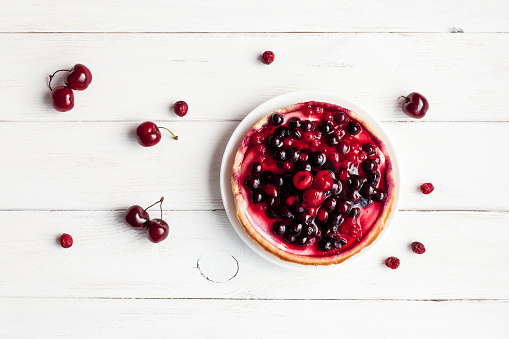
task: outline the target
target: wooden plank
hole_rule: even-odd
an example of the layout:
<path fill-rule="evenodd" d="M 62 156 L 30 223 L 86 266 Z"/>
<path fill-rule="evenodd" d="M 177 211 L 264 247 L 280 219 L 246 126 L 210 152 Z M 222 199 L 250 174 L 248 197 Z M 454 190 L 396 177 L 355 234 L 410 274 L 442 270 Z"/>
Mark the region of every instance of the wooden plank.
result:
<path fill-rule="evenodd" d="M 429 100 L 431 109 L 423 121 L 508 121 L 505 95 L 509 89 L 509 67 L 506 61 L 509 43 L 509 34 L 41 34 L 0 34 L 1 53 L 0 58 L 0 98 L 2 105 L 0 121 L 98 121 L 181 120 L 169 109 L 176 100 L 187 100 L 191 109 L 184 120 L 240 120 L 256 106 L 277 95 L 299 90 L 321 90 L 335 93 L 359 103 L 383 121 L 415 121 L 401 112 L 399 98 L 413 91 L 422 92 Z M 95 78 L 87 91 L 75 93 L 76 108 L 68 113 L 57 113 L 49 103 L 49 92 L 46 86 L 47 75 L 58 69 L 70 68 L 76 61 L 89 65 Z M 275 50 L 277 60 L 268 67 L 258 60 L 260 54 L 267 49 Z M 56 77 L 56 85 L 63 80 Z"/>
<path fill-rule="evenodd" d="M 177 120 L 161 124 L 173 129 L 181 138 L 176 142 L 167 133 L 156 147 L 142 148 L 132 135 L 137 123 L 110 122 L 5 122 L 0 125 L 0 143 L 4 146 L 1 153 L 5 161 L 0 168 L 0 175 L 3 179 L 0 201 L 1 209 L 112 210 L 136 203 L 148 205 L 164 194 L 166 209 L 194 210 L 223 208 L 219 187 L 219 170 L 226 143 L 238 122 L 211 122 Z M 505 140 L 509 127 L 508 123 L 384 123 L 397 149 L 402 168 L 401 209 L 450 210 L 506 210 L 509 205 L 509 183 L 498 176 L 482 172 L 482 164 L 487 164 L 497 173 L 506 167 L 509 145 Z M 430 196 L 422 195 L 417 187 L 428 180 L 436 185 L 436 191 Z M 142 121 L 151 117 L 145 112 Z"/>
<path fill-rule="evenodd" d="M 123 213 L 112 211 L 58 212 L 0 212 L 4 232 L 0 241 L 0 297 L 90 297 L 113 298 L 227 298 L 252 299 L 509 299 L 509 291 L 506 284 L 509 278 L 509 249 L 505 242 L 509 234 L 508 213 L 438 212 L 400 212 L 385 237 L 371 251 L 353 263 L 325 272 L 297 272 L 281 268 L 259 257 L 242 242 L 229 223 L 223 211 L 166 211 L 163 218 L 170 224 L 170 237 L 159 245 L 151 244 L 143 233 L 129 229 L 121 221 Z M 57 238 L 64 232 L 73 235 L 74 245 L 69 249 L 60 248 Z M 387 256 L 398 256 L 402 265 L 396 270 L 390 270 L 382 264 Z M 417 240 L 423 242 L 428 250 L 422 255 L 413 254 L 408 245 Z M 152 218 L 159 214 L 155 211 L 151 211 Z"/>
<path fill-rule="evenodd" d="M 256 338 L 333 337 L 420 338 L 440 338 L 446 333 L 454 333 L 454 337 L 469 338 L 487 337 L 492 338 L 506 338 L 509 326 L 506 320 L 509 309 L 508 301 L 498 302 L 450 301 L 446 302 L 418 301 L 333 301 L 222 300 L 133 300 L 55 299 L 0 299 L 3 306 L 0 310 L 0 333 L 1 337 L 21 336 L 25 338 L 67 336 L 75 338 L 104 337 L 163 337 L 210 338 L 236 338 L 243 337 Z"/>
<path fill-rule="evenodd" d="M 153 0 L 138 2 L 133 0 L 106 2 L 95 0 L 87 1 L 86 5 L 72 6 L 61 0 L 49 2 L 35 0 L 20 2 L 11 2 L 5 5 L 0 23 L 0 31 L 15 32 L 30 32 L 34 31 L 51 32 L 102 32 L 106 31 L 125 32 L 188 32 L 220 31 L 229 32 L 268 32 L 272 31 L 285 32 L 321 31 L 362 32 L 366 31 L 385 32 L 446 32 L 453 26 L 462 27 L 466 32 L 483 31 L 509 31 L 509 25 L 506 14 L 509 9 L 507 3 L 494 0 L 489 0 L 484 2 L 455 0 L 443 2 L 436 0 L 421 2 L 386 1 L 382 2 L 373 0 L 354 3 L 347 1 L 319 0 L 312 3 L 305 1 L 255 1 L 239 2 L 222 0 L 212 2 L 201 0 L 189 2 L 183 1 L 164 2 Z"/>

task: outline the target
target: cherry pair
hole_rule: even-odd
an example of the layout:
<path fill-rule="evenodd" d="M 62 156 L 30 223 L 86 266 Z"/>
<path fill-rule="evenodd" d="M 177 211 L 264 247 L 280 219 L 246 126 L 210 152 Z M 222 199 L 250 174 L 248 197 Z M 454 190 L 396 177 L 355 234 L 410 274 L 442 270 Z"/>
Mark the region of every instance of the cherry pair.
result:
<path fill-rule="evenodd" d="M 89 69 L 85 66 L 81 64 L 76 64 L 71 70 L 58 70 L 51 75 L 49 75 L 49 79 L 48 86 L 51 91 L 51 101 L 53 106 L 57 111 L 64 112 L 71 110 L 74 106 L 74 95 L 73 90 L 81 91 L 87 89 L 92 80 L 92 75 Z M 53 77 L 59 72 L 69 72 L 65 79 L 66 86 L 60 86 L 52 89 L 51 84 Z"/>
<path fill-rule="evenodd" d="M 137 230 L 146 230 L 147 237 L 150 241 L 154 243 L 158 243 L 162 241 L 167 238 L 169 231 L 169 227 L 167 223 L 162 219 L 162 203 L 165 197 L 162 197 L 159 201 L 144 209 L 138 205 L 134 205 L 128 208 L 125 214 L 124 219 L 125 223 L 130 227 Z M 149 213 L 148 215 L 147 209 L 159 203 L 160 204 L 161 216 L 160 220 L 159 218 L 150 220 Z"/>

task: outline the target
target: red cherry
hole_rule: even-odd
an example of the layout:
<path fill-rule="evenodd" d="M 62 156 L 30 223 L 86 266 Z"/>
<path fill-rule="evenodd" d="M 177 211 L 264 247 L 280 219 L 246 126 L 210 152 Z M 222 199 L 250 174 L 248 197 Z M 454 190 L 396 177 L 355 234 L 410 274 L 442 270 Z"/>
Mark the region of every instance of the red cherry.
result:
<path fill-rule="evenodd" d="M 313 178 L 312 174 L 308 171 L 299 171 L 294 175 L 293 179 L 293 183 L 296 188 L 300 190 L 304 190 L 308 188 L 311 185 Z"/>
<path fill-rule="evenodd" d="M 74 90 L 80 90 L 78 91 L 85 90 L 89 86 L 92 80 L 92 74 L 89 69 L 85 66 L 81 64 L 76 64 L 70 71 L 66 77 L 65 82 L 68 87 Z"/>
<path fill-rule="evenodd" d="M 184 101 L 177 101 L 174 105 L 174 110 L 175 114 L 181 117 L 182 117 L 186 115 L 188 111 L 188 104 Z"/>
<path fill-rule="evenodd" d="M 333 180 L 332 176 L 329 171 L 325 170 L 319 170 L 315 175 L 313 181 L 313 187 L 322 192 L 326 192 L 330 190 L 332 188 Z"/>
<path fill-rule="evenodd" d="M 147 237 L 150 241 L 154 243 L 158 243 L 166 239 L 169 233 L 169 226 L 164 220 L 156 218 L 156 219 L 151 220 L 148 226 L 147 231 Z"/>
<path fill-rule="evenodd" d="M 134 205 L 129 207 L 126 212 L 124 218 L 125 223 L 130 227 L 134 229 L 142 229 L 147 227 L 150 220 L 148 212 L 139 205 Z"/>
<path fill-rule="evenodd" d="M 409 116 L 415 118 L 420 119 L 424 117 L 429 107 L 427 99 L 421 94 L 416 92 L 412 92 L 406 96 L 402 108 L 403 112 Z"/>
<path fill-rule="evenodd" d="M 161 134 L 160 129 L 162 128 L 168 130 L 172 135 L 175 140 L 178 140 L 178 136 L 174 135 L 169 129 L 163 127 L 159 127 L 153 122 L 148 121 L 139 125 L 136 130 L 137 137 L 138 141 L 142 146 L 146 147 L 150 147 L 155 145 L 159 142 L 161 138 Z"/>
<path fill-rule="evenodd" d="M 73 239 L 71 235 L 63 233 L 60 238 L 60 243 L 63 248 L 70 248 L 73 244 Z"/>
<path fill-rule="evenodd" d="M 311 188 L 306 190 L 303 194 L 303 202 L 307 204 L 308 206 L 312 207 L 316 207 L 320 205 L 323 202 L 324 198 L 324 194 L 321 192 L 313 188 Z"/>
<path fill-rule="evenodd" d="M 51 91 L 51 101 L 53 106 L 57 111 L 64 112 L 71 110 L 74 106 L 74 97 L 73 92 L 70 88 L 63 86 L 55 88 Z"/>
<path fill-rule="evenodd" d="M 262 55 L 261 60 L 262 58 L 262 62 L 268 65 L 270 64 L 274 61 L 275 57 L 274 53 L 271 51 L 265 51 Z"/>

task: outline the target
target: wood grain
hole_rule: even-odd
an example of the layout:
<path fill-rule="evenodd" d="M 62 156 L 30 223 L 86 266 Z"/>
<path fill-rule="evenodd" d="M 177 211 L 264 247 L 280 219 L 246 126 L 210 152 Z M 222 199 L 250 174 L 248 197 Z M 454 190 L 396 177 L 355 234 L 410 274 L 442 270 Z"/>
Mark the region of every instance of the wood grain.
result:
<path fill-rule="evenodd" d="M 19 209 L 68 210 L 107 210 L 124 208 L 135 203 L 147 206 L 165 195 L 165 208 L 175 210 L 195 210 L 223 208 L 219 188 L 219 170 L 226 143 L 238 122 L 209 122 L 176 120 L 162 124 L 172 129 L 181 137 L 177 142 L 166 133 L 159 145 L 149 148 L 139 146 L 132 134 L 138 124 L 118 122 L 5 122 L 0 125 L 0 144 L 12 146 L 2 148 L 2 158 L 8 160 L 0 168 L 0 175 L 3 179 L 2 190 L 7 193 L 0 195 L 0 205 L 3 210 Z M 509 144 L 504 141 L 509 129 L 509 123 L 384 123 L 394 142 L 402 167 L 402 197 L 400 207 L 404 209 L 437 210 L 507 210 L 509 203 L 509 183 L 497 176 L 484 174 L 478 166 L 486 163 L 496 173 L 504 170 L 506 163 L 505 156 L 509 151 Z M 429 196 L 422 195 L 418 188 L 423 182 L 433 182 L 437 189 Z M 140 121 L 152 118 L 146 111 Z"/>
<path fill-rule="evenodd" d="M 0 89 L 3 99 L 0 121 L 139 121 L 143 119 L 174 121 L 208 121 L 239 120 L 261 103 L 277 95 L 300 90 L 321 90 L 335 93 L 360 104 L 382 121 L 415 121 L 402 113 L 398 99 L 413 91 L 421 92 L 429 99 L 430 109 L 423 121 L 508 121 L 505 96 L 509 89 L 509 68 L 505 46 L 509 45 L 509 34 L 137 34 L 0 34 L 0 73 L 2 77 Z M 75 108 L 69 113 L 57 113 L 49 103 L 49 91 L 45 85 L 48 74 L 58 69 L 72 67 L 77 61 L 88 65 L 94 74 L 93 82 L 85 92 L 75 92 Z M 183 120 L 170 111 L 176 100 L 186 100 L 190 106 L 189 114 Z M 276 61 L 268 67 L 258 60 L 261 53 L 268 49 L 276 51 Z M 63 81 L 61 77 L 56 79 L 55 85 Z"/>
<path fill-rule="evenodd" d="M 267 262 L 244 245 L 229 223 L 223 211 L 166 211 L 164 217 L 171 227 L 168 240 L 157 245 L 149 243 L 143 232 L 133 231 L 122 224 L 122 211 L 46 212 L 0 212 L 2 223 L 18 231 L 4 232 L 0 242 L 0 264 L 2 271 L 0 297 L 133 298 L 224 298 L 249 299 L 509 299 L 509 290 L 504 286 L 509 278 L 508 248 L 505 240 L 509 235 L 506 213 L 440 212 L 400 212 L 380 243 L 353 264 L 340 266 L 335 270 L 317 273 L 291 271 Z M 230 264 L 230 255 L 239 263 L 238 273 L 230 280 L 216 275 L 222 270 L 220 263 L 199 259 L 223 256 L 225 265 Z M 64 232 L 73 235 L 74 245 L 69 249 L 62 249 L 56 240 Z M 384 266 L 384 260 L 389 256 L 398 256 L 402 265 L 394 271 Z M 417 256 L 408 246 L 417 239 L 426 245 L 426 253 Z M 150 211 L 152 218 L 158 215 L 157 211 Z"/>
<path fill-rule="evenodd" d="M 132 0 L 107 2 L 94 0 L 74 6 L 69 6 L 67 1 L 59 0 L 48 2 L 37 0 L 6 3 L 3 10 L 5 14 L 0 23 L 0 31 L 17 32 L 61 32 L 102 32 L 106 31 L 125 32 L 220 32 L 308 32 L 325 31 L 358 32 L 370 31 L 383 32 L 448 32 L 452 26 L 460 26 L 467 32 L 492 32 L 509 31 L 509 23 L 505 14 L 509 9 L 506 2 L 491 0 L 481 2 L 456 0 L 444 2 L 436 0 L 423 2 L 411 1 L 379 1 L 373 0 L 356 3 L 345 1 L 317 0 L 311 4 L 307 1 L 292 1 L 288 0 L 275 2 L 264 0 L 239 2 L 224 0 L 211 2 L 203 0 L 193 1 L 172 1 L 164 2 L 153 0 L 140 2 Z"/>

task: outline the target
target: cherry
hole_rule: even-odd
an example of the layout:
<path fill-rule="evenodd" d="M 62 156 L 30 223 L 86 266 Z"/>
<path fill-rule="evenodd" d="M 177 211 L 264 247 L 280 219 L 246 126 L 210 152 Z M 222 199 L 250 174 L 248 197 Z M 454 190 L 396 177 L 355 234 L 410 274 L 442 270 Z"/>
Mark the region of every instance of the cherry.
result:
<path fill-rule="evenodd" d="M 162 197 L 159 202 L 160 203 L 161 219 L 157 218 L 150 221 L 146 231 L 147 237 L 150 241 L 154 243 L 158 243 L 166 239 L 169 233 L 169 227 L 167 223 L 162 219 L 162 203 L 165 197 Z"/>
<path fill-rule="evenodd" d="M 323 202 L 324 198 L 324 194 L 321 192 L 313 188 L 310 188 L 303 192 L 303 201 L 310 207 L 318 207 Z"/>
<path fill-rule="evenodd" d="M 151 207 L 159 203 L 163 203 L 164 197 L 161 198 L 161 199 L 148 207 L 144 209 L 138 205 L 134 205 L 128 208 L 125 214 L 124 219 L 125 223 L 131 228 L 140 230 L 148 227 L 150 220 L 147 210 Z"/>
<path fill-rule="evenodd" d="M 272 63 L 273 62 L 275 58 L 275 54 L 271 51 L 266 51 L 261 55 L 262 62 L 268 65 Z"/>
<path fill-rule="evenodd" d="M 188 104 L 184 101 L 177 101 L 174 105 L 174 110 L 175 114 L 181 117 L 182 117 L 186 115 L 188 111 Z"/>
<path fill-rule="evenodd" d="M 79 90 L 79 91 L 87 89 L 90 84 L 92 80 L 92 74 L 89 69 L 85 66 L 81 64 L 75 64 L 69 72 L 65 78 L 65 82 L 68 87 L 74 90 Z"/>
<path fill-rule="evenodd" d="M 51 101 L 54 108 L 58 111 L 62 112 L 66 112 L 70 110 L 74 107 L 74 96 L 73 92 L 70 88 L 63 86 L 52 89 L 51 94 Z"/>
<path fill-rule="evenodd" d="M 164 220 L 156 218 L 156 219 L 151 220 L 148 226 L 147 231 L 147 237 L 150 241 L 154 243 L 158 243 L 166 239 L 169 233 L 169 226 Z"/>
<path fill-rule="evenodd" d="M 424 117 L 429 107 L 427 99 L 421 94 L 416 92 L 412 92 L 405 97 L 404 96 L 405 100 L 402 105 L 402 109 L 405 114 L 416 119 L 420 119 Z"/>
<path fill-rule="evenodd" d="M 175 140 L 178 140 L 178 136 L 174 135 L 170 130 L 164 127 L 159 127 L 153 122 L 148 121 L 139 125 L 136 130 L 137 137 L 138 141 L 142 146 L 147 147 L 153 146 L 160 142 L 161 134 L 160 129 L 162 128 L 168 130 L 172 135 Z"/>
<path fill-rule="evenodd" d="M 329 171 L 325 170 L 319 170 L 315 175 L 313 179 L 313 187 L 319 191 L 323 192 L 327 192 L 328 191 L 332 188 L 333 182 L 333 178 Z"/>
<path fill-rule="evenodd" d="M 65 233 L 61 235 L 60 239 L 60 243 L 63 248 L 70 248 L 73 244 L 73 237 L 68 234 Z"/>

